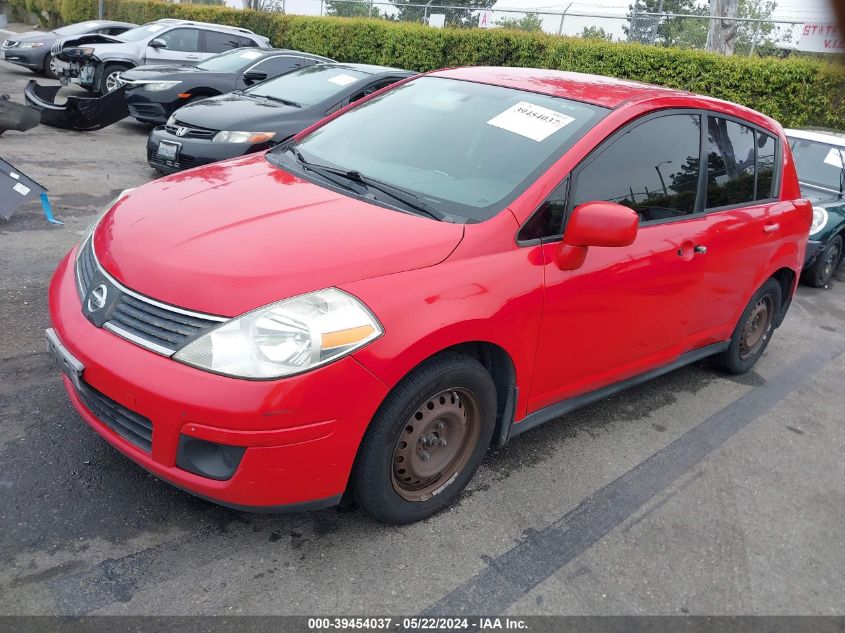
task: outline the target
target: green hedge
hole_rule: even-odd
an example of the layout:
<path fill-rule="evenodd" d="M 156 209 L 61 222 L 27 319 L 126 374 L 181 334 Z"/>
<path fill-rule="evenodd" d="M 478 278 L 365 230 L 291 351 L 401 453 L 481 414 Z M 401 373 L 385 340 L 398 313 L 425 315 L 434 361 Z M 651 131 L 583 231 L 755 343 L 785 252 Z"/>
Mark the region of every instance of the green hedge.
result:
<path fill-rule="evenodd" d="M 845 129 L 845 73 L 841 67 L 811 59 L 787 59 L 728 57 L 702 52 L 626 43 L 615 43 L 499 29 L 435 29 L 421 24 L 359 18 L 307 17 L 203 5 L 181 4 L 136 0 L 106 0 L 106 13 L 109 18 L 141 23 L 164 17 L 177 17 L 246 27 L 271 39 L 274 45 L 316 53 L 344 61 L 391 65 L 421 71 L 453 66 L 478 65 L 529 66 L 593 73 L 674 87 L 733 101 L 762 111 L 788 126 L 814 125 Z M 62 15 L 67 22 L 96 17 L 97 0 L 61 0 Z"/>

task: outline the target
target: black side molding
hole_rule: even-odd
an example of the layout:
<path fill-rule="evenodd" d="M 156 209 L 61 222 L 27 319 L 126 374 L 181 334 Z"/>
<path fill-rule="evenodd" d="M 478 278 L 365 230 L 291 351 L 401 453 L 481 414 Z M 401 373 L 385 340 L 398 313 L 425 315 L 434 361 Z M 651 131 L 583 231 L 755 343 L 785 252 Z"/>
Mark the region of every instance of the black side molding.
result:
<path fill-rule="evenodd" d="M 578 409 L 663 375 L 687 365 L 721 352 L 728 348 L 730 341 L 724 341 L 700 348 L 684 354 L 671 363 L 608 386 L 548 406 L 528 415 L 522 421 L 512 423 L 510 427 L 509 439 L 544 423 L 560 417 Z"/>

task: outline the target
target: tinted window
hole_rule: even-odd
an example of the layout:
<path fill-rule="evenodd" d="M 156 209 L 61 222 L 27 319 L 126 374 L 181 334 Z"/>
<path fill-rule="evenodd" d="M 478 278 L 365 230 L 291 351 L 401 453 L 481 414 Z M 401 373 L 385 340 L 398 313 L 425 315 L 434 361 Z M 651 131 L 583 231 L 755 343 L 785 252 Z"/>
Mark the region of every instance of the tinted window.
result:
<path fill-rule="evenodd" d="M 817 185 L 839 191 L 843 168 L 843 157 L 845 151 L 830 145 L 806 140 L 793 140 L 792 150 L 797 169 L 799 180 L 802 182 Z"/>
<path fill-rule="evenodd" d="M 245 92 L 257 96 L 266 96 L 286 99 L 297 103 L 303 106 L 310 106 L 321 102 L 336 94 L 346 91 L 349 86 L 370 75 L 352 69 L 327 65 L 316 65 L 286 74 L 249 89 Z"/>
<path fill-rule="evenodd" d="M 519 234 L 518 239 L 524 241 L 546 237 L 562 235 L 563 219 L 565 215 L 568 190 L 568 177 L 557 187 L 537 211 L 523 227 Z"/>
<path fill-rule="evenodd" d="M 250 68 L 249 72 L 261 73 L 265 74 L 267 78 L 271 78 L 283 74 L 292 70 L 307 65 L 302 63 L 302 58 L 287 56 L 280 56 L 267 59 Z"/>
<path fill-rule="evenodd" d="M 204 31 L 204 52 L 219 53 L 244 46 L 240 43 L 241 38 L 233 34 L 226 33 L 215 31 Z"/>
<path fill-rule="evenodd" d="M 198 64 L 197 68 L 208 71 L 224 73 L 241 71 L 256 63 L 262 56 L 261 52 L 253 50 L 233 50 L 216 55 Z"/>
<path fill-rule="evenodd" d="M 173 51 L 192 52 L 197 52 L 199 49 L 199 31 L 196 29 L 178 28 L 167 32 L 157 37 L 167 43 L 167 50 Z"/>
<path fill-rule="evenodd" d="M 84 22 L 70 25 L 56 29 L 54 32 L 63 37 L 67 37 L 97 31 L 98 29 L 99 23 L 95 22 Z"/>
<path fill-rule="evenodd" d="M 256 47 L 259 45 L 255 41 L 249 38 L 241 36 L 235 36 L 239 47 Z"/>
<path fill-rule="evenodd" d="M 725 119 L 714 117 L 708 117 L 708 138 L 707 161 L 708 174 L 706 208 L 713 208 L 750 202 L 755 199 L 755 138 L 753 129 Z"/>
<path fill-rule="evenodd" d="M 757 169 L 756 200 L 762 200 L 774 197 L 774 172 L 776 161 L 776 142 L 773 137 L 758 131 L 756 132 L 757 152 Z"/>
<path fill-rule="evenodd" d="M 357 170 L 364 176 L 408 190 L 430 208 L 454 217 L 483 221 L 500 211 L 603 116 L 605 109 L 565 99 L 503 87 L 436 77 L 422 77 L 396 87 L 331 121 L 296 144 L 307 159 L 347 170 Z M 312 70 L 334 69 L 332 65 L 317 65 L 303 71 L 295 71 L 279 80 Z"/>
<path fill-rule="evenodd" d="M 680 114 L 663 116 L 637 125 L 604 149 L 579 172 L 571 207 L 588 201 L 607 200 L 627 206 L 637 211 L 642 223 L 683 216 L 694 213 L 699 175 L 700 137 L 700 116 Z"/>

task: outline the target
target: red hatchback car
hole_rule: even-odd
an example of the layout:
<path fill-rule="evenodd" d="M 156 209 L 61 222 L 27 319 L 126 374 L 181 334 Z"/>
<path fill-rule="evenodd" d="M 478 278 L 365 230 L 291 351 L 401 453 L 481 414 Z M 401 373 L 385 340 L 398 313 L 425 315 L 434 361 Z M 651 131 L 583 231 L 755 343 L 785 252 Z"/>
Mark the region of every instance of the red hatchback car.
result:
<path fill-rule="evenodd" d="M 801 268 L 813 210 L 802 199 L 786 137 L 777 122 L 745 107 L 683 92 L 595 76 L 533 69 L 463 68 L 421 75 L 353 104 L 269 152 L 223 162 L 155 181 L 119 196 L 88 235 L 59 265 L 51 282 L 49 346 L 61 364 L 71 402 L 88 423 L 113 446 L 157 476 L 206 499 L 237 508 L 267 511 L 330 507 L 348 490 L 365 510 L 384 522 L 408 522 L 424 518 L 448 505 L 467 484 L 490 447 L 602 397 L 710 355 L 728 372 L 744 373 L 758 360 L 789 306 Z"/>

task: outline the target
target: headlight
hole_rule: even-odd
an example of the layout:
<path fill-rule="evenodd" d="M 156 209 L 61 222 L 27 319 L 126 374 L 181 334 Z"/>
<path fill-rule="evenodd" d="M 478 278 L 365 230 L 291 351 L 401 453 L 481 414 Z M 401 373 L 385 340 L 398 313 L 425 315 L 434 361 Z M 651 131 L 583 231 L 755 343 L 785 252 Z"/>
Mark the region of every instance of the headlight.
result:
<path fill-rule="evenodd" d="M 213 137 L 212 142 L 245 143 L 251 144 L 265 142 L 270 140 L 275 136 L 275 132 L 260 132 L 238 131 L 220 131 Z"/>
<path fill-rule="evenodd" d="M 813 216 L 809 234 L 811 236 L 818 233 L 824 228 L 828 221 L 828 213 L 825 208 L 814 206 L 813 209 Z"/>
<path fill-rule="evenodd" d="M 155 82 L 138 84 L 133 84 L 144 90 L 153 91 L 163 91 L 173 87 L 181 83 L 181 81 L 163 81 L 159 82 Z"/>
<path fill-rule="evenodd" d="M 338 359 L 376 339 L 383 333 L 382 327 L 373 314 L 356 298 L 338 289 L 330 288 L 301 295 L 263 307 L 231 320 L 213 329 L 189 344 L 173 356 L 175 360 L 209 371 L 239 378 L 266 379 L 278 378 L 307 371 Z"/>
<path fill-rule="evenodd" d="M 166 126 L 175 126 L 176 122 L 175 113 L 171 114 L 166 123 Z"/>
<path fill-rule="evenodd" d="M 135 188 L 131 188 L 122 191 L 115 198 L 105 205 L 103 209 L 99 213 L 96 218 L 88 227 L 85 232 L 80 244 L 84 244 L 92 235 L 96 227 L 107 212 L 111 209 L 130 192 Z"/>
<path fill-rule="evenodd" d="M 44 42 L 23 42 L 25 43 L 21 43 L 20 48 L 25 49 L 30 49 L 42 47 L 44 46 Z"/>

